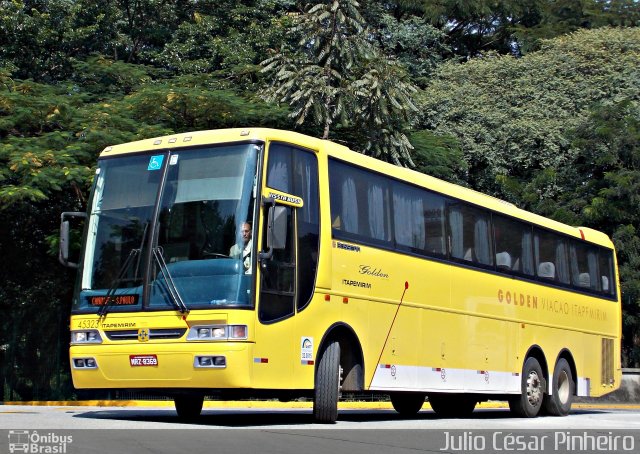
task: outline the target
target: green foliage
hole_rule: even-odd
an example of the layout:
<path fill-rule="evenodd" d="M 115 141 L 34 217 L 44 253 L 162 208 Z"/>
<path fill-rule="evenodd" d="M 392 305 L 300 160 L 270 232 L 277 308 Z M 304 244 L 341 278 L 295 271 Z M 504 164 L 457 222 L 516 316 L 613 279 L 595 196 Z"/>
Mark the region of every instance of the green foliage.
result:
<path fill-rule="evenodd" d="M 299 37 L 299 47 L 295 50 L 287 50 L 263 61 L 263 72 L 273 74 L 273 86 L 265 93 L 268 100 L 288 103 L 293 110 L 292 115 L 299 125 L 310 119 L 324 128 L 323 138 L 328 138 L 331 126 L 336 119 L 344 123 L 349 115 L 348 84 L 355 78 L 352 73 L 354 62 L 365 58 L 373 52 L 372 46 L 363 36 L 364 24 L 358 9 L 360 5 L 354 0 L 337 0 L 310 5 L 306 13 L 298 16 L 289 34 Z"/>
<path fill-rule="evenodd" d="M 266 100 L 281 102 L 290 106 L 297 125 L 310 123 L 323 127 L 323 138 L 328 138 L 335 122 L 343 129 L 352 128 L 355 132 L 347 135 L 360 138 L 352 146 L 374 156 L 399 164 L 413 165 L 410 154 L 412 147 L 404 131 L 411 122 L 416 109 L 412 99 L 416 91 L 405 70 L 395 59 L 385 56 L 372 38 L 374 32 L 370 31 L 360 12 L 360 4 L 354 0 L 329 0 L 310 5 L 307 11 L 299 16 L 290 31 L 291 35 L 299 36 L 299 45 L 294 49 L 285 48 L 279 53 L 263 62 L 263 71 L 272 77 L 272 82 L 265 94 Z"/>
<path fill-rule="evenodd" d="M 178 26 L 171 39 L 154 58 L 155 62 L 180 74 L 216 74 L 237 86 L 249 89 L 259 80 L 260 63 L 271 49 L 279 46 L 286 29 L 291 23 L 289 16 L 285 14 L 288 8 L 287 2 L 268 0 L 253 2 L 228 2 L 221 6 L 199 9 Z"/>
<path fill-rule="evenodd" d="M 254 124 L 273 127 L 285 127 L 287 113 L 285 109 L 269 106 L 257 99 L 248 100 L 239 96 L 230 90 L 215 89 L 216 80 L 206 75 L 175 77 L 169 81 L 149 84 L 127 97 L 123 102 L 136 120 L 148 124 L 163 124 L 169 126 L 172 131 L 185 131 L 203 129 L 212 129 Z"/>
<path fill-rule="evenodd" d="M 108 43 L 115 38 L 110 13 L 114 12 L 113 7 L 109 7 L 109 2 L 62 0 L 51 0 L 44 2 L 32 2 L 21 0 L 0 0 L 0 61 L 10 62 L 16 68 L 15 78 L 51 82 L 68 77 L 72 71 L 73 60 L 86 58 L 90 53 L 103 51 Z"/>
<path fill-rule="evenodd" d="M 147 84 L 152 81 L 152 76 L 157 72 L 152 68 L 141 65 L 137 65 L 111 60 L 102 55 L 93 55 L 82 61 L 75 61 L 73 64 L 73 78 L 74 82 L 96 97 L 101 98 L 116 95 L 124 95 L 132 93 L 135 89 Z M 97 100 L 92 97 L 92 101 Z"/>
<path fill-rule="evenodd" d="M 637 69 L 640 64 L 640 29 L 603 29 L 596 31 L 583 31 L 547 42 L 541 51 L 520 58 L 492 55 L 463 64 L 447 63 L 443 65 L 436 80 L 425 90 L 421 109 L 423 113 L 422 124 L 437 133 L 453 136 L 459 139 L 470 169 L 470 184 L 477 189 L 490 192 L 497 192 L 506 177 L 520 181 L 531 181 L 543 168 L 557 168 L 569 163 L 575 153 L 566 132 L 578 126 L 589 114 L 590 106 L 599 101 L 638 97 L 638 80 Z M 547 186 L 540 189 L 539 198 L 555 198 L 560 190 L 550 179 Z"/>
<path fill-rule="evenodd" d="M 402 3 L 420 7 L 430 22 L 446 32 L 454 54 L 470 58 L 490 52 L 519 55 L 538 50 L 542 40 L 553 38 L 583 29 L 591 29 L 607 26 L 633 27 L 640 25 L 640 9 L 636 0 L 504 0 L 497 1 L 477 0 L 466 1 L 451 0 L 408 0 Z"/>
<path fill-rule="evenodd" d="M 410 135 L 410 140 L 414 147 L 413 159 L 415 164 L 415 170 L 426 174 L 458 184 L 466 185 L 466 181 L 468 169 L 463 152 L 458 141 L 455 137 L 447 136 L 439 136 L 430 131 L 424 130 L 415 132 Z"/>
<path fill-rule="evenodd" d="M 429 83 L 430 78 L 438 65 L 443 61 L 443 55 L 450 53 L 450 48 L 444 43 L 446 36 L 444 32 L 427 23 L 424 18 L 411 16 L 398 19 L 389 14 L 384 13 L 379 16 L 379 24 L 371 24 L 379 30 L 379 40 L 381 48 L 386 55 L 394 55 L 401 64 L 405 67 L 413 82 L 423 88 Z"/>

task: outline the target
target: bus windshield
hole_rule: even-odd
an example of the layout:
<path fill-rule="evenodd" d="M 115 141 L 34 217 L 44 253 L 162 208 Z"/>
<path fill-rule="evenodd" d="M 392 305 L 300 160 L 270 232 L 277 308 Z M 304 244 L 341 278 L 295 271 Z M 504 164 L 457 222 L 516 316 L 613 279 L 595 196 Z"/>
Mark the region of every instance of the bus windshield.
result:
<path fill-rule="evenodd" d="M 235 145 L 116 157 L 101 160 L 97 169 L 86 235 L 84 257 L 80 266 L 79 285 L 74 300 L 74 311 L 97 311 L 107 303 L 110 311 L 126 311 L 174 309 L 182 304 L 188 309 L 218 306 L 251 306 L 253 256 L 252 226 L 255 202 L 257 157 L 260 146 L 251 144 Z"/>

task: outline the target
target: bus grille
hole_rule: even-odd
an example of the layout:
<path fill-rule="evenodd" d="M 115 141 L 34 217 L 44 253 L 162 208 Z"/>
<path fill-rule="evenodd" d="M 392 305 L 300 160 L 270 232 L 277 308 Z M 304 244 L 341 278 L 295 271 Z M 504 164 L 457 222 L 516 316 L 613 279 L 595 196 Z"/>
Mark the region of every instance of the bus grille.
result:
<path fill-rule="evenodd" d="M 150 329 L 148 335 L 148 340 L 169 339 L 178 339 L 184 336 L 186 332 L 186 328 L 176 328 L 174 329 Z M 138 330 L 112 330 L 110 331 L 105 331 L 106 336 L 113 341 L 129 341 L 138 339 Z"/>
<path fill-rule="evenodd" d="M 601 372 L 601 381 L 603 385 L 610 385 L 614 384 L 614 357 L 613 353 L 614 349 L 614 343 L 613 339 L 608 339 L 604 338 L 602 339 Z"/>

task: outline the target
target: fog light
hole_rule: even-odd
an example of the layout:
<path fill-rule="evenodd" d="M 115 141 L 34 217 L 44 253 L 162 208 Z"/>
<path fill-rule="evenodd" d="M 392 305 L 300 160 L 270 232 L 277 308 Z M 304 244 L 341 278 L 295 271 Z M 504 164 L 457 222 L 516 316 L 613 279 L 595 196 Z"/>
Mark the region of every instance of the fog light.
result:
<path fill-rule="evenodd" d="M 210 367 L 213 365 L 213 361 L 211 357 L 200 357 L 199 359 L 199 363 L 200 367 Z"/>
<path fill-rule="evenodd" d="M 210 356 L 196 356 L 194 359 L 194 368 L 226 368 L 226 358 L 223 356 Z"/>
<path fill-rule="evenodd" d="M 97 369 L 97 363 L 95 359 L 96 358 L 74 358 L 73 361 L 73 365 L 75 369 Z"/>

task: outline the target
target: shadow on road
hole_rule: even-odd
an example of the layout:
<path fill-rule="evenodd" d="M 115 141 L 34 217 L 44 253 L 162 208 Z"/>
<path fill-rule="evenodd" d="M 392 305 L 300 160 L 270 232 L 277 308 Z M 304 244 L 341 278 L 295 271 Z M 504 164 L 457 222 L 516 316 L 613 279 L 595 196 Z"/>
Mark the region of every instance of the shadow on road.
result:
<path fill-rule="evenodd" d="M 310 409 L 273 410 L 269 409 L 204 409 L 200 417 L 192 420 L 183 420 L 179 418 L 173 409 L 134 409 L 106 409 L 102 411 L 80 411 L 72 417 L 80 418 L 140 422 L 150 422 L 207 426 L 232 427 L 258 427 L 314 425 L 313 415 Z M 443 420 L 432 411 L 424 410 L 411 418 L 404 417 L 392 410 L 353 410 L 349 409 L 339 411 L 339 422 L 361 423 Z M 507 409 L 478 409 L 467 419 L 482 421 L 515 419 Z M 591 414 L 606 413 L 605 411 L 580 409 L 572 411 L 572 414 Z"/>

